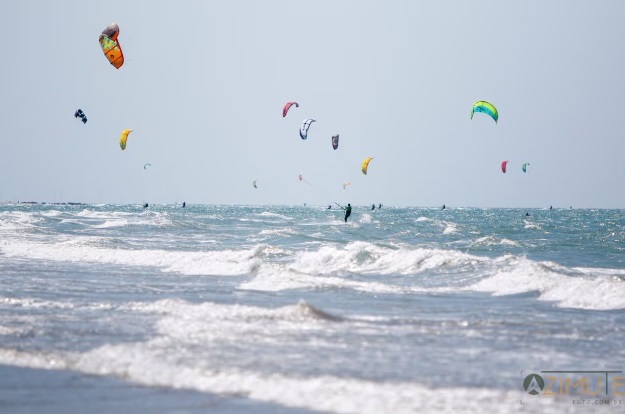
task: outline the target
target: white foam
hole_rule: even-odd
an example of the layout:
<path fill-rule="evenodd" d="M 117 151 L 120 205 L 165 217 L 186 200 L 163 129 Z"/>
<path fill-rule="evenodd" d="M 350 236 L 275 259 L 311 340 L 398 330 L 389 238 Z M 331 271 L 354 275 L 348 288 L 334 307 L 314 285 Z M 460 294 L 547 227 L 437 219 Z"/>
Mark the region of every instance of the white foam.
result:
<path fill-rule="evenodd" d="M 22 297 L 0 297 L 0 305 L 10 307 L 16 307 L 28 309 L 49 309 L 56 310 L 61 309 L 65 310 L 78 308 L 82 309 L 101 310 L 114 309 L 118 307 L 116 304 L 103 302 L 88 302 L 80 303 L 69 300 L 65 301 L 49 301 L 36 298 Z"/>
<path fill-rule="evenodd" d="M 415 286 L 400 286 L 393 284 L 392 278 L 388 279 L 379 278 L 378 275 L 410 275 L 430 271 L 454 270 L 483 263 L 488 263 L 490 259 L 477 257 L 454 251 L 405 247 L 401 246 L 397 248 L 382 247 L 366 242 L 352 242 L 342 247 L 331 245 L 323 245 L 316 250 L 298 252 L 287 266 L 261 266 L 254 279 L 240 286 L 245 289 L 273 291 L 306 288 L 345 288 L 378 293 L 425 291 L 423 287 Z M 348 278 L 349 273 L 364 276 L 371 276 L 371 280 L 354 279 Z M 440 288 L 430 289 L 440 291 Z"/>
<path fill-rule="evenodd" d="M 292 220 L 293 218 L 288 216 L 277 213 L 271 212 L 265 211 L 267 212 L 263 212 L 255 214 L 256 216 L 267 217 L 272 217 L 279 218 L 283 220 Z"/>
<path fill-rule="evenodd" d="M 57 210 L 51 210 L 47 211 L 42 211 L 40 214 L 47 217 L 57 217 L 63 214 L 63 213 Z"/>
<path fill-rule="evenodd" d="M 126 219 L 119 219 L 115 220 L 108 220 L 103 223 L 91 226 L 94 228 L 108 228 L 121 227 L 125 227 L 129 225 L 129 221 Z"/>
<path fill-rule="evenodd" d="M 77 217 L 81 217 L 103 219 L 107 219 L 119 217 L 129 217 L 137 215 L 133 212 L 115 211 L 110 211 L 104 212 L 100 211 L 96 211 L 88 209 L 83 209 L 83 210 L 75 214 Z"/>
<path fill-rule="evenodd" d="M 458 229 L 458 228 L 457 224 L 453 223 L 446 223 L 446 226 L 444 230 L 443 229 L 443 234 L 452 234 L 457 233 Z"/>
<path fill-rule="evenodd" d="M 510 239 L 505 238 L 499 239 L 493 236 L 485 236 L 477 239 L 470 244 L 473 246 L 490 246 L 494 245 L 515 246 L 520 246 L 520 243 Z"/>
<path fill-rule="evenodd" d="M 489 259 L 473 256 L 456 251 L 420 248 L 413 248 L 406 246 L 400 246 L 396 248 L 384 247 L 361 241 L 349 243 L 343 247 L 324 245 L 319 250 L 299 253 L 291 268 L 301 272 L 312 274 L 343 274 L 347 272 L 372 275 L 383 274 L 387 275 L 392 274 L 406 275 L 444 267 L 461 266 L 468 263 L 488 261 Z"/>
<path fill-rule="evenodd" d="M 132 250 L 103 248 L 91 246 L 93 238 L 83 237 L 73 237 L 66 240 L 59 238 L 58 242 L 53 244 L 36 242 L 6 241 L 0 241 L 0 251 L 6 256 L 55 261 L 59 262 L 98 263 L 150 267 L 154 267 L 163 271 L 199 275 L 243 275 L 252 272 L 259 264 L 258 254 L 262 253 L 262 247 L 243 250 L 232 250 L 197 252 L 154 250 Z"/>
<path fill-rule="evenodd" d="M 261 230 L 258 234 L 262 236 L 289 235 L 287 236 L 299 234 L 296 231 L 289 227 L 284 228 L 274 229 L 269 229 Z"/>
<path fill-rule="evenodd" d="M 561 307 L 601 310 L 625 308 L 625 270 L 617 269 L 595 269 L 591 268 L 575 269 L 569 269 L 551 262 L 536 262 L 521 257 L 505 256 L 495 260 L 495 274 L 482 280 L 467 288 L 471 290 L 489 292 L 495 295 L 508 295 L 536 291 L 540 292 L 539 299 L 556 302 Z"/>
<path fill-rule="evenodd" d="M 13 307 L 18 307 L 39 309 L 46 308 L 51 309 L 49 308 L 65 309 L 74 308 L 73 304 L 53 301 L 47 301 L 39 299 L 30 298 L 12 297 L 0 297 L 0 305 L 5 305 Z"/>
<path fill-rule="evenodd" d="M 370 223 L 372 222 L 372 218 L 370 214 L 366 213 L 365 213 L 361 215 L 359 221 L 361 223 Z"/>
<path fill-rule="evenodd" d="M 357 281 L 335 276 L 327 276 L 308 274 L 294 271 L 291 269 L 264 267 L 259 269 L 254 279 L 239 285 L 241 289 L 265 291 L 278 291 L 294 289 L 313 289 L 336 288 L 345 288 L 368 292 L 387 293 L 394 293 L 418 290 L 410 288 L 403 288 L 379 282 L 375 282 Z"/>
<path fill-rule="evenodd" d="M 539 225 L 530 221 L 526 220 L 524 220 L 524 228 L 529 229 L 537 229 L 539 230 L 543 228 Z"/>
<path fill-rule="evenodd" d="M 29 212 L 17 211 L 4 211 L 0 213 L 0 229 L 5 230 L 13 230 L 28 227 L 32 227 L 36 223 L 43 221 L 44 219 L 41 217 Z"/>

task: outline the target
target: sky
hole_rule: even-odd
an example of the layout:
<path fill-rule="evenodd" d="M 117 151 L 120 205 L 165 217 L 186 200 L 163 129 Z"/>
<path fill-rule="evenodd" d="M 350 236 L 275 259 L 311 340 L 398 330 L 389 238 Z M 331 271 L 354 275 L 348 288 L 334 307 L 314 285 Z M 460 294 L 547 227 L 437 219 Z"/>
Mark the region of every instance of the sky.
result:
<path fill-rule="evenodd" d="M 275 205 L 382 204 L 389 206 L 625 208 L 624 74 L 625 2 L 618 0 L 437 1 L 401 0 L 123 1 L 92 2 L 61 0 L 5 0 L 0 3 L 0 24 L 5 35 L 2 48 L 0 118 L 0 201 L 112 203 Z M 99 45 L 98 36 L 110 22 L 118 23 L 125 63 L 119 70 L 110 65 Z M 481 99 L 493 103 L 500 113 L 497 124 L 485 113 L 470 117 L 472 105 Z M 315 118 L 306 141 L 299 138 L 299 127 L 305 118 Z M 119 148 L 119 136 L 125 128 L 133 129 L 124 152 Z M 300 103 L 283 118 L 281 109 L 288 100 Z M 72 115 L 80 107 L 89 119 L 85 125 Z M 366 176 L 360 170 L 364 158 L 373 157 Z M 332 150 L 331 135 L 340 134 L 339 149 Z M 501 161 L 509 160 L 507 173 L 501 173 Z M 530 163 L 525 174 L 521 169 L 522 163 Z"/>

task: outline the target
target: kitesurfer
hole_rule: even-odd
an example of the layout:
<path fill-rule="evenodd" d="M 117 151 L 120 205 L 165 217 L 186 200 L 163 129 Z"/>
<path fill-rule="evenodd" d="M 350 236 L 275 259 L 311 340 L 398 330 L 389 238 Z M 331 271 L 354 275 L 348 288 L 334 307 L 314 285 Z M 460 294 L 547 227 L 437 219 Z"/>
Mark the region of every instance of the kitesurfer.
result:
<path fill-rule="evenodd" d="M 381 209 L 382 205 L 381 202 L 378 207 L 378 209 Z"/>
<path fill-rule="evenodd" d="M 333 207 L 330 205 L 328 205 L 327 209 L 331 209 Z"/>
<path fill-rule="evenodd" d="M 525 216 L 530 216 L 529 211 L 528 213 L 527 211 Z"/>
<path fill-rule="evenodd" d="M 182 206 L 182 208 L 185 208 L 186 206 L 186 202 L 183 201 Z"/>
<path fill-rule="evenodd" d="M 443 211 L 446 207 L 445 204 L 443 204 L 442 209 Z"/>
<path fill-rule="evenodd" d="M 143 208 L 147 208 L 149 205 L 146 201 L 143 205 Z"/>
<path fill-rule="evenodd" d="M 371 209 L 372 211 L 375 210 L 375 204 L 372 204 L 372 208 Z"/>
<path fill-rule="evenodd" d="M 345 206 L 345 215 L 344 220 L 346 223 L 348 218 L 351 214 L 352 208 L 350 203 L 349 202 L 346 208 Z"/>

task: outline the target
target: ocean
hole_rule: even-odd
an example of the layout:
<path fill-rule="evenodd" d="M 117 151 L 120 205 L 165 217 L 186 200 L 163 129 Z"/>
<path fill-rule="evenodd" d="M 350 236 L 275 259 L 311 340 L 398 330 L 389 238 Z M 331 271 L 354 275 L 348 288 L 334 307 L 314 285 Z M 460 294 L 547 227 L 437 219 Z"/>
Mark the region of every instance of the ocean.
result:
<path fill-rule="evenodd" d="M 166 205 L 88 205 L 0 204 L 0 413 L 164 413 L 513 413 L 624 412 L 625 398 L 625 210 L 578 209 L 415 208 L 355 206 L 346 224 L 341 209 L 324 206 L 252 206 Z"/>

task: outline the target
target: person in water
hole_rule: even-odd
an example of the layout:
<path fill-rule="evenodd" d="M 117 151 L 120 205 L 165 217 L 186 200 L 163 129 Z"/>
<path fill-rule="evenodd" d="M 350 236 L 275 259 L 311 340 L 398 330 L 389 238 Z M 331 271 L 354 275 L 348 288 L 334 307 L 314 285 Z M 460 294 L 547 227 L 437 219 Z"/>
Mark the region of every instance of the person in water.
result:
<path fill-rule="evenodd" d="M 352 209 L 351 204 L 348 203 L 347 207 L 345 207 L 345 214 L 344 221 L 347 222 L 347 220 L 351 214 Z"/>

